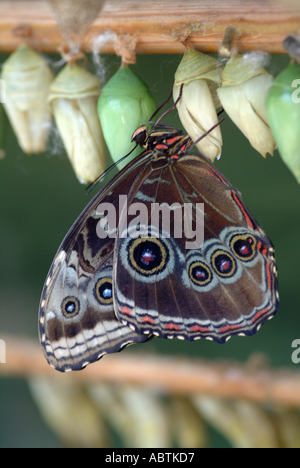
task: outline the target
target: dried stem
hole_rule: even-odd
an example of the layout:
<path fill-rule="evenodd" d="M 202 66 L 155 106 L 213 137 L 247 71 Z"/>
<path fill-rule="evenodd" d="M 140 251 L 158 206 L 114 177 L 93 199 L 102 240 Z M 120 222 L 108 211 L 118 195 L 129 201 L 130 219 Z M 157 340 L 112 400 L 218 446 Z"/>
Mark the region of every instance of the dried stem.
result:
<path fill-rule="evenodd" d="M 146 0 L 139 2 L 132 0 L 106 0 L 97 18 L 89 29 L 82 47 L 83 52 L 91 52 L 95 38 L 108 32 L 117 35 L 131 36 L 136 42 L 136 53 L 183 53 L 185 49 L 184 42 L 188 41 L 189 46 L 210 53 L 217 52 L 228 26 L 236 27 L 240 33 L 235 46 L 242 52 L 246 49 L 257 49 L 272 53 L 285 53 L 281 43 L 288 34 L 300 32 L 300 15 L 299 0 L 267 0 L 263 1 L 251 0 L 213 0 L 209 1 L 187 0 L 183 4 L 182 0 Z M 33 46 L 40 51 L 51 53 L 57 51 L 63 40 L 50 7 L 46 0 L 32 1 L 9 1 L 1 0 L 0 5 L 0 51 L 10 52 L 15 50 L 23 39 L 12 34 L 12 30 L 24 24 L 31 28 L 33 36 Z M 105 53 L 115 53 L 114 40 L 109 40 L 100 50 Z"/>
<path fill-rule="evenodd" d="M 282 404 L 300 407 L 300 372 L 287 369 L 274 370 L 266 366 L 248 365 L 242 365 L 234 362 L 218 361 L 211 362 L 197 359 L 174 357 L 165 357 L 154 355 L 136 355 L 128 350 L 123 353 L 104 357 L 101 361 L 92 365 L 81 371 L 68 374 L 74 381 L 81 382 L 98 381 L 156 387 L 167 393 L 184 395 L 203 394 L 234 398 L 244 398 L 261 403 L 265 402 Z M 45 375 L 60 379 L 66 378 L 66 374 L 61 374 L 50 367 L 46 362 L 39 344 L 35 341 L 27 339 L 8 336 L 4 337 L 7 352 L 6 364 L 0 364 L 0 376 L 19 376 L 28 377 Z"/>

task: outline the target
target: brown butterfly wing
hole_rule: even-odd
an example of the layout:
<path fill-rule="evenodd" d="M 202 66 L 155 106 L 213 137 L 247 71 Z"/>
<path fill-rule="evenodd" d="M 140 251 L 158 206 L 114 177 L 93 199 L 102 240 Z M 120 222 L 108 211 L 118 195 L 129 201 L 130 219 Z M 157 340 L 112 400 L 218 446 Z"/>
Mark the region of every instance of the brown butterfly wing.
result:
<path fill-rule="evenodd" d="M 113 204 L 117 203 L 119 193 L 111 182 L 90 203 L 71 228 L 61 245 L 55 257 L 46 280 L 41 299 L 39 314 L 39 334 L 44 353 L 50 365 L 60 371 L 79 370 L 88 364 L 101 358 L 104 354 L 115 353 L 123 349 L 130 344 L 147 341 L 149 336 L 137 333 L 117 320 L 114 311 L 112 292 L 112 275 L 115 238 L 100 239 L 97 234 L 97 226 L 101 216 L 96 209 L 103 199 Z M 128 177 L 128 181 L 135 180 L 141 168 L 136 168 Z M 116 186 L 121 191 L 122 183 Z"/>
<path fill-rule="evenodd" d="M 41 300 L 39 322 L 40 339 L 47 359 L 52 366 L 63 371 L 80 369 L 107 353 L 115 353 L 131 343 L 146 341 L 152 333 L 165 338 L 177 337 L 192 340 L 204 337 L 220 342 L 235 334 L 253 334 L 263 322 L 274 315 L 278 306 L 276 271 L 272 245 L 243 204 L 239 194 L 217 170 L 201 156 L 191 155 L 181 157 L 177 160 L 164 155 L 154 158 L 152 152 L 144 152 L 117 175 L 92 201 L 74 224 L 59 249 L 46 280 Z M 201 248 L 187 249 L 186 239 L 179 228 L 179 236 L 163 237 L 161 232 L 153 230 L 151 238 L 130 237 L 130 230 L 137 230 L 130 223 L 136 216 L 126 214 L 139 202 L 151 213 L 151 203 L 177 204 L 177 213 L 184 203 L 204 203 L 204 242 Z M 118 237 L 99 238 L 97 228 L 99 221 L 106 219 L 104 205 L 118 208 L 121 194 L 127 201 L 120 218 L 117 208 L 115 219 Z M 173 219 L 171 214 L 171 231 L 177 223 L 174 210 Z M 110 235 L 117 235 L 116 230 L 108 228 Z M 111 296 L 111 280 L 113 293 L 114 301 Z"/>
<path fill-rule="evenodd" d="M 119 235 L 116 241 L 113 274 L 115 312 L 120 321 L 135 328 L 138 333 L 152 333 L 164 338 L 180 338 L 190 340 L 206 338 L 222 343 L 235 334 L 253 335 L 261 324 L 274 315 L 278 307 L 276 271 L 272 244 L 244 205 L 238 192 L 215 167 L 199 155 L 187 155 L 176 160 L 160 158 L 151 162 L 147 176 L 143 182 L 139 176 L 134 196 L 129 203 L 144 203 L 150 213 L 154 203 L 171 205 L 175 203 L 182 209 L 183 203 L 204 203 L 204 242 L 201 248 L 187 249 L 187 238 L 166 237 L 162 229 L 156 233 L 158 237 L 150 238 L 150 227 L 145 238 L 132 239 L 130 229 L 134 216 L 128 216 L 127 238 L 120 237 L 120 231 L 126 233 L 126 223 L 120 222 Z M 171 219 L 171 232 L 177 222 L 174 215 Z M 152 220 L 148 215 L 148 228 Z"/>

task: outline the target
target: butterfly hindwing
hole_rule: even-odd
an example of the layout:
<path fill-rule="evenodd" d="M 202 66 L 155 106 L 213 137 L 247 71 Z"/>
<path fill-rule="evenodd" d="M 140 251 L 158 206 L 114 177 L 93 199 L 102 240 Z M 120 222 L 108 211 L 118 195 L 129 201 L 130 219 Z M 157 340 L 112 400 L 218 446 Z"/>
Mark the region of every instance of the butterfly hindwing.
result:
<path fill-rule="evenodd" d="M 152 172 L 138 190 L 133 203 L 144 202 L 150 214 L 154 203 L 159 205 L 177 203 L 177 210 L 181 210 L 182 228 L 182 238 L 169 237 L 162 227 L 153 226 L 148 215 L 148 238 L 131 239 L 129 224 L 127 239 L 119 235 L 116 241 L 113 278 L 116 315 L 122 323 L 133 326 L 138 333 L 152 333 L 164 338 L 180 338 L 190 340 L 201 338 L 209 338 L 221 343 L 234 334 L 250 335 L 256 332 L 261 323 L 274 315 L 278 305 L 276 271 L 272 244 L 243 204 L 238 191 L 229 183 L 225 177 L 204 158 L 198 155 L 187 155 L 166 165 L 164 161 L 152 161 Z M 193 217 L 195 221 L 196 203 L 204 205 L 204 241 L 201 248 L 186 249 L 189 240 L 184 234 L 184 203 L 193 204 Z M 171 232 L 178 219 L 174 211 L 171 216 Z M 157 237 L 150 238 L 154 227 Z"/>

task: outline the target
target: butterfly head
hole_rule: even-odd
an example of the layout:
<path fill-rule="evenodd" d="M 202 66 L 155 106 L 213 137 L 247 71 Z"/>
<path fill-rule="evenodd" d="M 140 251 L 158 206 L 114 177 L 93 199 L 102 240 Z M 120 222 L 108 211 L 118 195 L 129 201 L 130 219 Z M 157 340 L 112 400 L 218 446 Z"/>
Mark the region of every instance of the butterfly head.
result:
<path fill-rule="evenodd" d="M 148 135 L 149 137 L 148 129 L 146 125 L 141 125 L 133 134 L 131 140 L 131 142 L 134 142 L 143 147 L 144 147 L 147 145 Z"/>

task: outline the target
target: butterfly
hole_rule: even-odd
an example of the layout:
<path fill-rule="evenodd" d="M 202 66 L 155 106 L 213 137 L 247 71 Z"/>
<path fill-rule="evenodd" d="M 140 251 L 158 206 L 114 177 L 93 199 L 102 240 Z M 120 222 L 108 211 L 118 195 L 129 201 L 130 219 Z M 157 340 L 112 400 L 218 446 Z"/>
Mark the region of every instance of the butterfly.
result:
<path fill-rule="evenodd" d="M 204 337 L 222 344 L 234 335 L 253 335 L 265 321 L 273 317 L 278 308 L 279 301 L 274 250 L 271 242 L 242 202 L 240 194 L 221 173 L 203 155 L 187 153 L 192 144 L 189 136 L 172 127 L 155 124 L 150 132 L 146 126 L 140 126 L 131 139 L 142 146 L 143 151 L 111 180 L 91 201 L 72 226 L 58 250 L 47 277 L 42 294 L 39 313 L 39 335 L 45 356 L 51 366 L 60 371 L 78 370 L 108 354 L 120 351 L 130 344 L 144 342 L 153 337 L 185 339 L 191 341 Z M 202 226 L 202 242 L 189 244 L 197 229 Z M 189 230 L 185 229 L 189 219 L 191 223 Z M 190 207 L 189 216 L 184 211 Z"/>

